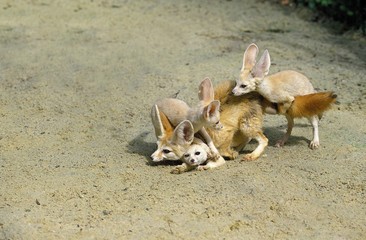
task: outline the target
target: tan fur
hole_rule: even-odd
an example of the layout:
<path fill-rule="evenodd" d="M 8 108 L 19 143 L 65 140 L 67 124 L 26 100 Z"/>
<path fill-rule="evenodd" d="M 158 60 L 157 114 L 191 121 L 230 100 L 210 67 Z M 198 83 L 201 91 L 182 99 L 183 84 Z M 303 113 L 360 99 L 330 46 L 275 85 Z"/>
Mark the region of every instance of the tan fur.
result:
<path fill-rule="evenodd" d="M 268 143 L 267 138 L 263 135 L 262 128 L 263 115 L 262 102 L 263 98 L 257 93 L 253 93 L 237 97 L 230 94 L 235 85 L 235 81 L 224 81 L 215 88 L 215 99 L 220 100 L 221 104 L 221 110 L 220 117 L 223 128 L 222 130 L 207 129 L 208 132 L 221 155 L 230 159 L 235 159 L 238 155 L 238 151 L 242 150 L 247 143 L 253 138 L 257 140 L 260 144 L 253 152 L 244 156 L 243 160 L 255 160 L 261 155 Z"/>

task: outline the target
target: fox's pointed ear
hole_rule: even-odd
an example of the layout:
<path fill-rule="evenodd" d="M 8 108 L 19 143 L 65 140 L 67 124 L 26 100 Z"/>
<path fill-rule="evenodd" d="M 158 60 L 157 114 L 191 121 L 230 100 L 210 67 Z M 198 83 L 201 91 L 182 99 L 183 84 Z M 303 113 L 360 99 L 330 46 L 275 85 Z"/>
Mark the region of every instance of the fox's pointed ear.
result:
<path fill-rule="evenodd" d="M 154 105 L 151 111 L 151 116 L 155 131 L 155 133 L 157 137 L 161 137 L 166 134 L 169 133 L 173 132 L 173 127 L 168 119 L 164 113 L 160 111 L 157 105 Z"/>
<path fill-rule="evenodd" d="M 218 114 L 220 109 L 220 102 L 218 100 L 214 100 L 216 101 L 213 101 L 208 105 L 204 108 L 204 115 L 206 118 L 207 119 L 215 115 L 216 114 Z"/>
<path fill-rule="evenodd" d="M 161 111 L 159 111 L 159 115 L 161 120 L 162 128 L 163 126 L 164 135 L 170 135 L 172 132 L 173 134 L 174 128 L 173 126 L 165 114 Z"/>
<path fill-rule="evenodd" d="M 243 60 L 243 65 L 241 71 L 242 71 L 245 69 L 249 69 L 249 70 L 253 68 L 256 62 L 256 60 L 258 53 L 258 48 L 256 44 L 253 43 L 249 45 L 244 53 Z"/>
<path fill-rule="evenodd" d="M 198 96 L 200 101 L 206 102 L 210 102 L 214 100 L 214 89 L 211 81 L 210 78 L 206 77 L 200 84 L 199 87 L 199 91 Z"/>
<path fill-rule="evenodd" d="M 193 142 L 194 136 L 194 131 L 192 123 L 188 120 L 184 120 L 176 127 L 173 134 L 172 141 L 173 142 L 176 144 L 181 145 L 191 144 Z"/>
<path fill-rule="evenodd" d="M 160 117 L 159 112 L 158 106 L 156 104 L 152 107 L 151 112 L 151 117 L 155 132 L 156 137 L 160 137 L 164 134 L 164 130 L 162 125 Z"/>
<path fill-rule="evenodd" d="M 257 62 L 252 70 L 252 75 L 255 77 L 262 78 L 266 76 L 268 74 L 271 63 L 270 56 L 268 50 L 265 50 L 258 62 Z"/>

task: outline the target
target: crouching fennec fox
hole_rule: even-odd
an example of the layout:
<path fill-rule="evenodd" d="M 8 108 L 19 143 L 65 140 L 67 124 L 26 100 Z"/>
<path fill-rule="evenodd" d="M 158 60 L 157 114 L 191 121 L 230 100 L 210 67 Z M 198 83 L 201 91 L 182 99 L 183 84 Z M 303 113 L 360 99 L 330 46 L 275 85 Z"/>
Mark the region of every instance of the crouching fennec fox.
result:
<path fill-rule="evenodd" d="M 175 152 L 174 156 L 168 149 L 164 149 L 159 146 L 159 139 L 166 139 L 167 146 L 172 144 L 170 139 L 158 132 L 156 126 L 159 126 L 156 111 L 157 107 L 160 112 L 160 116 L 162 114 L 166 116 L 168 122 L 173 126 L 177 126 L 177 127 L 185 121 L 187 121 L 193 125 L 193 133 L 199 133 L 203 138 L 212 152 L 212 157 L 214 160 L 205 165 L 205 168 L 211 168 L 219 166 L 226 162 L 224 160 L 220 155 L 218 151 L 206 131 L 205 127 L 210 128 L 221 129 L 220 116 L 219 110 L 220 106 L 220 102 L 213 99 L 214 92 L 212 84 L 210 79 L 206 78 L 201 83 L 199 89 L 199 96 L 200 104 L 195 108 L 191 108 L 183 101 L 171 98 L 167 98 L 157 101 L 153 107 L 151 114 L 153 123 L 155 128 L 155 132 L 158 139 L 158 148 L 152 155 L 153 161 L 170 160 L 178 160 L 182 157 L 183 153 L 187 151 L 187 146 L 181 146 L 185 151 Z"/>
<path fill-rule="evenodd" d="M 258 54 L 258 47 L 252 42 L 247 48 L 244 54 L 243 61 L 243 66 L 241 70 L 240 77 L 237 81 L 235 87 L 232 92 L 237 96 L 251 92 L 256 91 L 269 101 L 278 104 L 276 113 L 285 115 L 288 122 L 288 127 L 284 136 L 277 142 L 276 146 L 283 146 L 291 134 L 292 129 L 294 125 L 294 118 L 306 117 L 312 125 L 313 129 L 313 138 L 309 146 L 312 150 L 319 147 L 320 143 L 319 139 L 318 126 L 319 119 L 324 111 L 328 110 L 335 101 L 337 96 L 332 92 L 322 92 L 316 93 L 308 78 L 302 74 L 295 71 L 283 71 L 267 76 L 270 66 L 270 55 L 266 49 L 257 63 L 256 58 Z M 275 113 L 271 110 L 267 112 L 272 114 Z"/>

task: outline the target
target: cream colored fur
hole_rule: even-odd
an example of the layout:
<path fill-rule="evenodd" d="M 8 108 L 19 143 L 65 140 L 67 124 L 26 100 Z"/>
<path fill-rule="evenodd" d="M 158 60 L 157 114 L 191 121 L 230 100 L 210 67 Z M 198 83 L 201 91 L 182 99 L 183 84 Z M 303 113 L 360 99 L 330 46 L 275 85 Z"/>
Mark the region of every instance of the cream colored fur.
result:
<path fill-rule="evenodd" d="M 182 158 L 183 164 L 176 167 L 171 171 L 171 173 L 178 174 L 195 169 L 200 170 L 201 170 L 205 169 L 203 165 L 206 161 L 210 161 L 211 158 L 212 160 L 212 153 L 210 149 L 201 139 L 197 138 L 196 138 L 187 150 L 183 155 Z"/>

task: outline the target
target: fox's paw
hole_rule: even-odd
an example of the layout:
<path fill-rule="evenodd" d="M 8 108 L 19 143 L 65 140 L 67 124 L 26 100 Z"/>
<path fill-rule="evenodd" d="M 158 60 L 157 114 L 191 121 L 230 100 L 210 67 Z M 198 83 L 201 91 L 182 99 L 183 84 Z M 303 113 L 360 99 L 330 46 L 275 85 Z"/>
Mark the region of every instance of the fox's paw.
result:
<path fill-rule="evenodd" d="M 260 156 L 257 156 L 253 154 L 246 154 L 246 156 L 245 154 L 241 160 L 242 161 L 251 161 L 255 160 Z"/>
<path fill-rule="evenodd" d="M 239 153 L 237 151 L 233 151 L 231 155 L 231 158 L 229 159 L 236 159 L 238 157 Z"/>
<path fill-rule="evenodd" d="M 237 158 L 239 154 L 237 151 L 233 151 L 229 153 L 223 153 L 222 156 L 227 159 L 232 160 L 233 160 Z"/>
<path fill-rule="evenodd" d="M 211 168 L 210 167 L 206 165 L 199 165 L 196 169 L 199 171 L 207 170 Z"/>
<path fill-rule="evenodd" d="M 175 168 L 171 170 L 170 173 L 173 174 L 179 174 L 183 173 L 183 170 L 182 172 L 180 168 Z"/>
<path fill-rule="evenodd" d="M 275 145 L 275 147 L 278 147 L 279 148 L 284 146 L 285 145 L 285 141 L 282 139 L 281 139 L 277 141 Z"/>
<path fill-rule="evenodd" d="M 211 160 L 214 161 L 218 161 L 221 157 L 221 156 L 218 152 L 217 154 L 213 154 L 211 157 Z"/>
<path fill-rule="evenodd" d="M 317 149 L 318 147 L 319 149 L 320 143 L 317 141 L 311 141 L 309 145 L 309 149 L 310 148 L 313 150 Z"/>
<path fill-rule="evenodd" d="M 172 174 L 180 174 L 185 172 L 189 170 L 188 169 L 186 166 L 181 165 L 179 166 L 178 166 L 174 168 L 169 172 Z"/>

